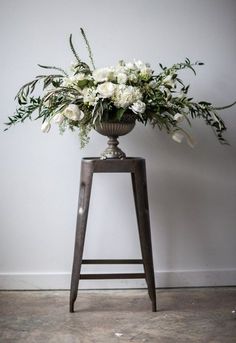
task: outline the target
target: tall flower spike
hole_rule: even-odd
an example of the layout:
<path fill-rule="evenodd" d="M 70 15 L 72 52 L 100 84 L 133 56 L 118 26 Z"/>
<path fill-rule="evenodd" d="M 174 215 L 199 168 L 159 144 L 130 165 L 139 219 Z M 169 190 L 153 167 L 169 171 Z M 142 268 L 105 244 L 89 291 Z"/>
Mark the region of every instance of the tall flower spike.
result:
<path fill-rule="evenodd" d="M 92 51 L 89 43 L 85 33 L 83 29 L 84 28 L 80 28 L 81 33 L 85 41 L 86 46 L 88 50 L 89 56 L 93 69 L 95 69 L 95 65 L 94 63 Z"/>

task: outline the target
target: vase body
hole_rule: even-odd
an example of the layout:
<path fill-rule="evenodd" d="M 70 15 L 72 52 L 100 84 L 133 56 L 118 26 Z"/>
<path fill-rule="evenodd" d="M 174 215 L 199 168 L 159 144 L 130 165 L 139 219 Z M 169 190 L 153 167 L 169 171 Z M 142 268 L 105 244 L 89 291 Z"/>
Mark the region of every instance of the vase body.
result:
<path fill-rule="evenodd" d="M 135 121 L 125 122 L 119 121 L 121 122 L 102 122 L 95 125 L 95 130 L 99 133 L 103 135 L 108 137 L 108 145 L 104 152 L 101 155 L 101 159 L 122 159 L 126 157 L 125 153 L 118 147 L 119 142 L 117 137 L 125 135 L 132 131 L 135 125 Z"/>

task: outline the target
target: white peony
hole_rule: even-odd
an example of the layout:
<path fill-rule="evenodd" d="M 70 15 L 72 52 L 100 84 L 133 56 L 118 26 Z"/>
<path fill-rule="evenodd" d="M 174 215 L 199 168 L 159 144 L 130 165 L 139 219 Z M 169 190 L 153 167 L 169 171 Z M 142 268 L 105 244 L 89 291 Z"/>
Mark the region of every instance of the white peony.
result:
<path fill-rule="evenodd" d="M 102 98 L 107 98 L 112 97 L 115 91 L 116 87 L 116 85 L 114 83 L 110 82 L 105 82 L 103 83 L 98 85 L 97 88 L 97 92 L 100 94 Z"/>
<path fill-rule="evenodd" d="M 78 121 L 82 119 L 84 117 L 84 113 L 80 110 L 78 106 L 74 104 L 71 104 L 67 106 L 63 112 L 63 115 L 69 119 L 74 121 Z"/>
<path fill-rule="evenodd" d="M 97 82 L 104 82 L 112 79 L 114 70 L 114 68 L 110 67 L 111 68 L 105 67 L 107 68 L 102 68 L 96 69 L 94 70 L 92 75 L 96 83 Z"/>
<path fill-rule="evenodd" d="M 42 132 L 47 133 L 48 133 L 51 127 L 51 125 L 49 121 L 45 121 L 42 125 L 41 128 Z"/>
<path fill-rule="evenodd" d="M 131 107 L 131 109 L 134 113 L 138 114 L 142 114 L 144 113 L 146 108 L 146 104 L 140 100 L 139 100 L 134 103 L 133 104 Z"/>
<path fill-rule="evenodd" d="M 139 89 L 136 87 L 124 85 L 118 85 L 114 94 L 113 100 L 114 104 L 117 108 L 125 108 L 129 106 L 135 102 L 142 99 L 142 95 Z"/>

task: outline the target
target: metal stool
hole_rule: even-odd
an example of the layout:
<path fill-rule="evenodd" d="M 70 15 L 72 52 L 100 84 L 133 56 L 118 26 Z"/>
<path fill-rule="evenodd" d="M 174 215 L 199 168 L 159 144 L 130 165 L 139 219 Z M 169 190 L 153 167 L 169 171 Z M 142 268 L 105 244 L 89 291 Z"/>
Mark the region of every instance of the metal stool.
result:
<path fill-rule="evenodd" d="M 83 158 L 81 164 L 81 172 L 79 198 L 78 207 L 73 265 L 71 281 L 70 296 L 70 312 L 74 312 L 74 305 L 78 291 L 79 279 L 132 279 L 145 278 L 147 283 L 148 291 L 152 304 L 152 311 L 156 313 L 156 300 L 155 285 L 153 263 L 150 225 L 147 188 L 146 173 L 145 159 L 141 158 L 110 159 L 102 160 L 97 158 Z M 92 183 L 93 173 L 131 173 L 132 184 L 137 218 L 140 242 L 142 255 L 142 259 L 134 260 L 82 260 L 85 237 L 90 198 Z M 143 264 L 144 268 L 144 273 L 105 274 L 80 274 L 82 264 Z"/>

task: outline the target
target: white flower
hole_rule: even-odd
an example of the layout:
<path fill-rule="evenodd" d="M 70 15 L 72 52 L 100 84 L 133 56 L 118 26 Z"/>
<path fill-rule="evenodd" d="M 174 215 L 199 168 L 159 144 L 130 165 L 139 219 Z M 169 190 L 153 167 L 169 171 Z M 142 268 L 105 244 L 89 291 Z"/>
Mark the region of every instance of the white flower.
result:
<path fill-rule="evenodd" d="M 89 75 L 84 74 L 86 73 L 80 73 L 82 72 L 79 73 L 74 76 L 76 81 L 87 80 L 91 79 L 91 76 Z"/>
<path fill-rule="evenodd" d="M 111 68 L 105 67 L 107 68 L 103 68 L 95 69 L 92 74 L 95 81 L 96 82 L 104 82 L 109 80 L 112 79 L 114 68 L 110 67 Z"/>
<path fill-rule="evenodd" d="M 133 72 L 132 72 L 128 75 L 128 79 L 132 82 L 134 83 L 138 81 L 138 78 L 137 73 Z"/>
<path fill-rule="evenodd" d="M 132 70 L 136 69 L 136 65 L 135 64 L 131 62 L 127 62 L 125 65 L 127 68 Z"/>
<path fill-rule="evenodd" d="M 71 104 L 67 106 L 63 112 L 63 115 L 69 119 L 74 121 L 78 121 L 82 119 L 84 117 L 84 113 L 80 110 L 78 106 L 74 104 Z"/>
<path fill-rule="evenodd" d="M 173 118 L 174 120 L 178 122 L 182 122 L 184 119 L 185 118 L 184 115 L 180 114 L 181 113 L 176 113 Z"/>
<path fill-rule="evenodd" d="M 131 107 L 132 111 L 137 114 L 142 114 L 144 113 L 146 108 L 146 104 L 140 100 L 139 100 L 135 102 L 134 102 L 132 106 Z"/>
<path fill-rule="evenodd" d="M 146 64 L 139 60 L 137 61 L 134 62 L 134 63 L 136 67 L 140 70 L 146 67 Z"/>
<path fill-rule="evenodd" d="M 176 131 L 172 134 L 172 138 L 175 142 L 180 143 L 181 143 L 184 137 L 184 135 L 180 132 Z"/>
<path fill-rule="evenodd" d="M 167 76 L 163 79 L 163 83 L 167 86 L 174 87 L 175 85 L 175 79 L 174 81 L 172 75 L 169 75 Z"/>
<path fill-rule="evenodd" d="M 103 83 L 98 85 L 97 88 L 97 92 L 100 94 L 102 98 L 107 98 L 112 97 L 115 91 L 116 87 L 116 85 L 114 83 L 110 82 L 105 82 Z"/>
<path fill-rule="evenodd" d="M 51 125 L 49 121 L 45 121 L 42 125 L 41 128 L 42 132 L 47 133 L 48 133 L 51 127 Z"/>
<path fill-rule="evenodd" d="M 188 144 L 191 148 L 195 148 L 194 147 L 196 143 L 194 139 L 184 130 L 181 127 L 181 129 L 177 129 L 172 135 L 172 139 L 178 143 L 181 143 L 184 137 L 186 138 Z M 181 130 L 181 132 L 179 131 Z"/>
<path fill-rule="evenodd" d="M 126 83 L 128 78 L 126 74 L 124 73 L 119 73 L 117 76 L 117 83 L 120 84 L 125 84 Z"/>
<path fill-rule="evenodd" d="M 64 120 L 65 119 L 63 114 L 62 113 L 58 113 L 53 117 L 53 121 L 58 124 L 61 125 Z"/>
<path fill-rule="evenodd" d="M 142 99 L 142 95 L 139 89 L 136 87 L 124 85 L 118 85 L 114 94 L 113 100 L 114 104 L 117 108 L 125 108 L 129 106 L 135 102 Z"/>
<path fill-rule="evenodd" d="M 92 87 L 92 88 L 87 87 L 82 90 L 83 98 L 83 102 L 86 104 L 88 104 L 92 106 L 97 102 L 97 93 L 96 89 Z"/>

